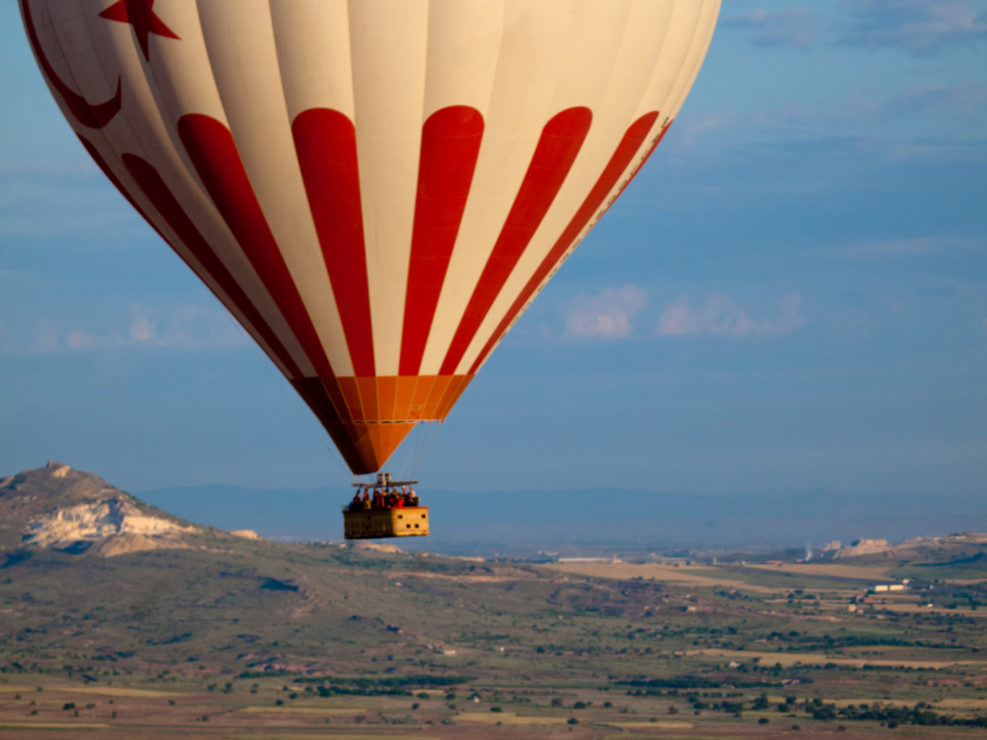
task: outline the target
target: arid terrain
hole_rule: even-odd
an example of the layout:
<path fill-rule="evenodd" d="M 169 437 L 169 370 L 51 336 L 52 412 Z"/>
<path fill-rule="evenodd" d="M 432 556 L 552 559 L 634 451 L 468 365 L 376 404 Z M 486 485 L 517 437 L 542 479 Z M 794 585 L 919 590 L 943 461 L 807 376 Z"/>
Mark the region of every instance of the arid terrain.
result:
<path fill-rule="evenodd" d="M 987 721 L 987 538 L 971 534 L 917 540 L 805 564 L 766 555 L 654 557 L 647 561 L 589 560 L 543 563 L 442 557 L 378 545 L 333 543 L 285 544 L 186 523 L 146 505 L 89 474 L 54 464 L 0 480 L 0 734 L 5 738 L 406 738 L 571 738 L 856 737 L 983 737 Z"/>

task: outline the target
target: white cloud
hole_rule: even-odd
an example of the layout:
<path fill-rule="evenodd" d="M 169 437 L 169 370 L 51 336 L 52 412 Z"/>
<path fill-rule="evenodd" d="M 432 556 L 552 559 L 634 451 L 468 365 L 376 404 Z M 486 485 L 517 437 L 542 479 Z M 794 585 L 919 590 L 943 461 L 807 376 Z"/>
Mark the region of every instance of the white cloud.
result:
<path fill-rule="evenodd" d="M 802 296 L 796 292 L 785 297 L 781 302 L 776 316 L 764 319 L 753 318 L 744 310 L 736 305 L 730 297 L 722 294 L 714 294 L 708 297 L 700 304 L 695 305 L 684 295 L 663 309 L 654 335 L 660 337 L 675 337 L 693 335 L 713 335 L 737 337 L 755 336 L 760 337 L 785 335 L 794 331 L 804 322 L 801 313 Z"/>
<path fill-rule="evenodd" d="M 145 317 L 138 317 L 131 323 L 129 331 L 130 337 L 137 342 L 145 342 L 151 340 L 154 336 L 155 326 Z"/>
<path fill-rule="evenodd" d="M 49 320 L 39 320 L 32 329 L 22 330 L 19 342 L 9 330 L 0 349 L 4 354 L 44 354 L 60 352 L 86 352 L 104 350 L 124 350 L 138 348 L 149 348 L 173 350 L 188 350 L 233 347 L 252 341 L 249 337 L 222 308 L 205 308 L 193 305 L 180 307 L 158 317 L 155 312 L 136 304 L 131 307 L 129 320 L 106 323 L 98 329 L 66 327 L 61 323 Z"/>
<path fill-rule="evenodd" d="M 162 321 L 160 329 L 145 316 L 138 315 L 131 324 L 131 334 L 139 341 L 157 347 L 173 349 L 191 349 L 236 346 L 252 341 L 223 308 L 207 309 L 193 305 L 176 309 Z"/>
<path fill-rule="evenodd" d="M 120 340 L 110 341 L 108 337 L 98 337 L 89 333 L 78 330 L 70 331 L 65 341 L 65 346 L 71 350 L 80 350 L 85 351 L 108 346 L 121 344 Z M 56 344 L 52 351 L 58 348 Z"/>
<path fill-rule="evenodd" d="M 566 315 L 566 336 L 598 339 L 619 339 L 629 337 L 633 330 L 632 320 L 637 313 L 646 306 L 648 301 L 646 292 L 633 284 L 617 288 L 609 288 L 595 295 L 577 297 L 571 303 Z"/>

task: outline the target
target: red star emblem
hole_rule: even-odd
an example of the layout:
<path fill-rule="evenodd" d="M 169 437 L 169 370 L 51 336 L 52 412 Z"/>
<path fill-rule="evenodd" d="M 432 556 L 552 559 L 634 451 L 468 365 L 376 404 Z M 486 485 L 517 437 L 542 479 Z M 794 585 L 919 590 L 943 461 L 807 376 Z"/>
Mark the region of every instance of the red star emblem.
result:
<path fill-rule="evenodd" d="M 140 47 L 146 59 L 149 59 L 149 47 L 148 43 L 149 35 L 153 34 L 175 39 L 180 38 L 165 25 L 152 9 L 155 0 L 120 0 L 107 8 L 98 15 L 109 20 L 131 24 Z"/>

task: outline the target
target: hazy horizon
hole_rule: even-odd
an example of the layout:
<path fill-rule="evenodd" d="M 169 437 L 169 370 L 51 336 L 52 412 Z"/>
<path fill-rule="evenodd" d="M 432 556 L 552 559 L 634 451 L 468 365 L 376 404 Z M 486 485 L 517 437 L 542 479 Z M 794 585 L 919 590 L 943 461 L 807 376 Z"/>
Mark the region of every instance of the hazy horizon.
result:
<path fill-rule="evenodd" d="M 530 553 L 540 550 L 645 552 L 649 549 L 819 548 L 833 539 L 846 545 L 859 538 L 882 538 L 894 542 L 917 536 L 941 536 L 960 531 L 987 531 L 987 509 L 982 498 L 957 495 L 937 497 L 934 508 L 925 496 L 859 498 L 816 491 L 790 495 L 690 496 L 612 488 L 559 491 L 475 492 L 419 489 L 425 505 L 430 505 L 431 535 L 425 538 L 405 538 L 396 543 L 404 549 L 470 554 L 490 554 L 497 550 Z M 340 486 L 311 489 L 269 490 L 218 485 L 133 491 L 139 498 L 184 518 L 226 529 L 252 529 L 269 538 L 290 541 L 342 540 L 341 510 L 353 490 Z"/>

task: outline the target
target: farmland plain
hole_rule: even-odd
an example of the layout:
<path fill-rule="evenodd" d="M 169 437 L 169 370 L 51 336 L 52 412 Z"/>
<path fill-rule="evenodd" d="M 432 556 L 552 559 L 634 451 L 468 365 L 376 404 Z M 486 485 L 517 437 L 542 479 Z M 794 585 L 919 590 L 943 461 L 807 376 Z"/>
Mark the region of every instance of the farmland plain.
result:
<path fill-rule="evenodd" d="M 478 561 L 324 544 L 247 543 L 215 533 L 208 548 L 135 553 L 106 559 L 40 551 L 0 570 L 0 730 L 5 738 L 126 737 L 199 737 L 478 738 L 602 738 L 827 736 L 858 737 L 976 737 L 987 715 L 987 643 L 983 628 L 985 584 L 929 582 L 893 594 L 867 595 L 867 585 L 843 564 L 802 573 L 697 562 L 550 564 Z"/>

